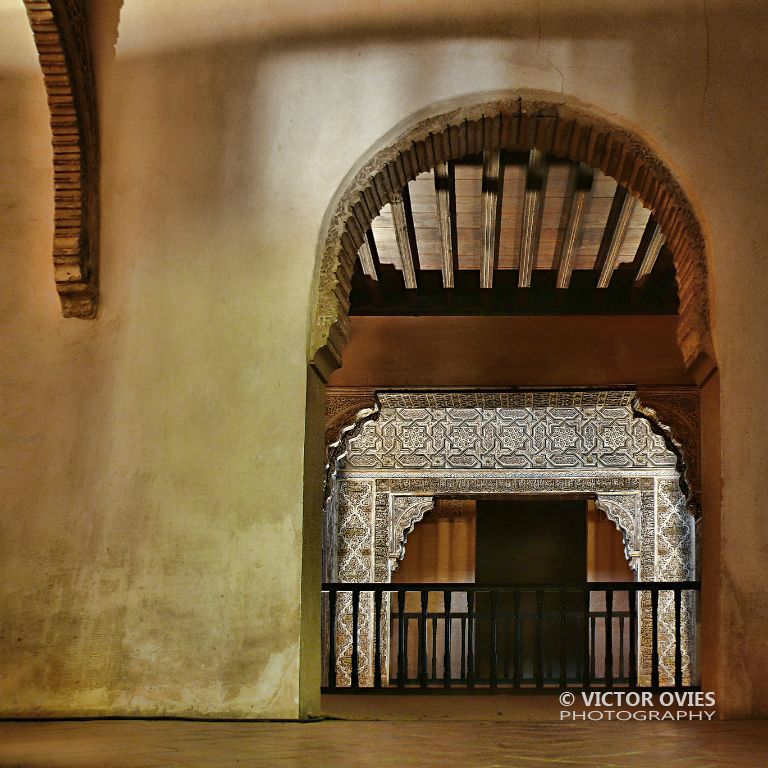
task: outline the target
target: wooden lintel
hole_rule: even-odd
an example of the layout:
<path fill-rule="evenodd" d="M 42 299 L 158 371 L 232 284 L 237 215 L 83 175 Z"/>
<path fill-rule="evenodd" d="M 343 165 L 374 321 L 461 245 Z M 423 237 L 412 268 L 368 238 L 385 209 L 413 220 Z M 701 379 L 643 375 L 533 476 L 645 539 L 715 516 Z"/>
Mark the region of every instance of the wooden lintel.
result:
<path fill-rule="evenodd" d="M 580 162 L 574 169 L 571 186 L 568 217 L 559 257 L 558 271 L 556 287 L 560 289 L 565 289 L 569 287 L 575 260 L 576 251 L 580 241 L 583 222 L 589 196 L 592 188 L 594 177 L 594 170 Z"/>
<path fill-rule="evenodd" d="M 531 286 L 532 273 L 535 266 L 536 254 L 538 247 L 538 237 L 547 177 L 547 167 L 544 153 L 536 149 L 530 151 L 526 178 L 526 182 L 519 263 L 518 286 L 527 288 Z"/>
<path fill-rule="evenodd" d="M 455 225 L 452 215 L 454 207 L 452 202 L 455 196 L 453 179 L 448 161 L 438 162 L 434 169 L 434 178 L 441 249 L 443 288 L 454 288 L 453 230 Z"/>
<path fill-rule="evenodd" d="M 483 152 L 482 198 L 483 212 L 483 251 L 480 282 L 481 288 L 488 289 L 493 288 L 493 279 L 498 253 L 498 238 L 500 231 L 503 169 L 500 150 Z"/>
<path fill-rule="evenodd" d="M 635 280 L 636 284 L 640 285 L 644 284 L 646 280 L 651 273 L 655 265 L 657 258 L 666 238 L 662 232 L 660 226 L 650 218 L 649 225 L 653 227 L 653 232 L 644 255 Z"/>
<path fill-rule="evenodd" d="M 406 205 L 403 194 L 397 194 L 392 201 L 391 207 L 397 243 L 400 255 L 404 282 L 407 289 L 417 289 L 417 283 L 414 257 L 411 246 L 408 219 L 411 214 L 410 205 Z"/>
<path fill-rule="evenodd" d="M 604 233 L 601 249 L 605 251 L 603 258 L 599 260 L 602 264 L 597 286 L 599 288 L 607 288 L 618 264 L 618 258 L 637 200 L 623 187 L 619 186 L 616 191 L 608 224 Z"/>

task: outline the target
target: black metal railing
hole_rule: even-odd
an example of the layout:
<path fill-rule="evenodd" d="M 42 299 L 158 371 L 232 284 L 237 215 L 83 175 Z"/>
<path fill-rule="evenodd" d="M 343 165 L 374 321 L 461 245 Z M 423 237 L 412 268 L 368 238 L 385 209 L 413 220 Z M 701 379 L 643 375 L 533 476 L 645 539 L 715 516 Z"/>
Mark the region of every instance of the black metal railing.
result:
<path fill-rule="evenodd" d="M 700 589 L 700 582 L 592 582 L 579 585 L 492 585 L 445 583 L 421 584 L 328 583 L 323 585 L 323 691 L 328 692 L 539 692 L 566 688 L 695 689 L 695 595 Z M 666 623 L 660 631 L 660 595 Z"/>

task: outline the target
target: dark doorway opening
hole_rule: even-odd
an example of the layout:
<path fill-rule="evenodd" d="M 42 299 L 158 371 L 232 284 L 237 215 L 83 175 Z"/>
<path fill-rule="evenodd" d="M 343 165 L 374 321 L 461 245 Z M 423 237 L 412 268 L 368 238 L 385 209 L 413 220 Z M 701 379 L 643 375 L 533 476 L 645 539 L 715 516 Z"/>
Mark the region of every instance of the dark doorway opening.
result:
<path fill-rule="evenodd" d="M 581 584 L 587 580 L 587 500 L 512 499 L 477 500 L 476 579 L 477 583 L 554 584 Z"/>
<path fill-rule="evenodd" d="M 542 585 L 547 584 L 574 585 L 587 581 L 587 499 L 520 499 L 477 500 L 476 556 L 476 583 L 483 584 Z M 566 674 L 569 678 L 578 676 L 582 659 L 584 635 L 582 601 L 578 592 L 564 595 L 564 606 L 559 592 L 543 591 L 498 592 L 495 612 L 496 636 L 504 666 L 516 667 L 522 680 L 535 680 L 537 667 L 543 673 L 544 683 L 559 679 L 561 675 L 563 630 L 566 636 Z M 479 593 L 477 620 L 478 674 L 482 680 L 491 674 L 491 593 Z M 509 677 L 512 670 L 500 670 L 502 678 Z"/>

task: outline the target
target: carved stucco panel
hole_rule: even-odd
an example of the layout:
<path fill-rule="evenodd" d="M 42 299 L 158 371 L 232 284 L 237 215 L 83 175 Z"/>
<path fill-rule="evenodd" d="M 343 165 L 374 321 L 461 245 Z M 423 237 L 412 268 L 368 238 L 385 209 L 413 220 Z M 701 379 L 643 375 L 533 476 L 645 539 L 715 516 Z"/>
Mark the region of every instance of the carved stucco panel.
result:
<path fill-rule="evenodd" d="M 641 541 L 639 534 L 641 506 L 641 495 L 638 491 L 629 493 L 598 493 L 596 499 L 596 506 L 611 520 L 622 535 L 623 540 L 625 557 L 637 577 L 640 569 Z"/>
<path fill-rule="evenodd" d="M 388 564 L 390 573 L 396 569 L 398 561 L 404 557 L 407 537 L 417 523 L 422 520 L 425 514 L 434 507 L 434 500 L 432 496 L 412 496 L 390 495 Z"/>
<path fill-rule="evenodd" d="M 343 480 L 339 485 L 338 494 L 338 579 L 343 582 L 362 582 L 371 581 L 374 577 L 372 565 L 373 559 L 373 525 L 374 519 L 373 496 L 373 483 Z"/>
<path fill-rule="evenodd" d="M 693 579 L 695 572 L 695 518 L 687 511 L 686 500 L 677 480 L 659 480 L 657 484 L 657 496 L 656 537 L 657 559 L 656 580 L 682 581 Z M 675 616 L 673 592 L 661 592 L 659 596 L 659 641 L 660 677 L 663 684 L 672 684 L 674 680 Z M 695 602 L 691 595 L 687 594 L 682 598 L 681 613 L 681 637 L 683 680 L 689 682 L 691 674 L 691 659 L 695 626 Z"/>
<path fill-rule="evenodd" d="M 667 449 L 661 436 L 654 434 L 646 420 L 636 418 L 629 406 L 587 406 L 583 408 L 408 408 L 398 407 L 382 408 L 378 418 L 367 422 L 347 442 L 345 453 L 345 471 L 400 470 L 554 469 L 573 470 L 578 473 L 585 470 L 676 468 L 677 457 Z"/>

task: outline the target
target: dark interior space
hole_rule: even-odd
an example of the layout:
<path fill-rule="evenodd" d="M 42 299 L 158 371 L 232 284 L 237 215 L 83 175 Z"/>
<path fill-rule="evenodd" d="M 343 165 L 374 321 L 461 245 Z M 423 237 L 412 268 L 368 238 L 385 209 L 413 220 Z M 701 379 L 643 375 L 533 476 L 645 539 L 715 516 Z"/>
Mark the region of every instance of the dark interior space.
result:
<path fill-rule="evenodd" d="M 585 582 L 587 577 L 587 501 L 583 499 L 569 500 L 529 499 L 478 500 L 477 509 L 476 582 L 482 584 L 541 585 L 545 584 L 576 585 Z M 541 654 L 543 679 L 550 680 L 560 677 L 561 641 L 564 619 L 568 651 L 566 662 L 567 677 L 578 678 L 581 658 L 582 612 L 582 592 L 570 592 L 563 595 L 558 591 L 499 592 L 496 599 L 496 654 L 497 674 L 502 681 L 519 675 L 523 681 L 534 682 L 537 654 Z M 486 679 L 490 676 L 492 648 L 492 592 L 480 592 L 477 597 L 478 619 L 476 627 L 476 648 L 479 678 Z"/>
<path fill-rule="evenodd" d="M 482 583 L 540 584 L 546 583 L 575 584 L 586 582 L 587 570 L 587 500 L 502 499 L 498 500 L 478 500 L 477 508 L 476 581 Z"/>

